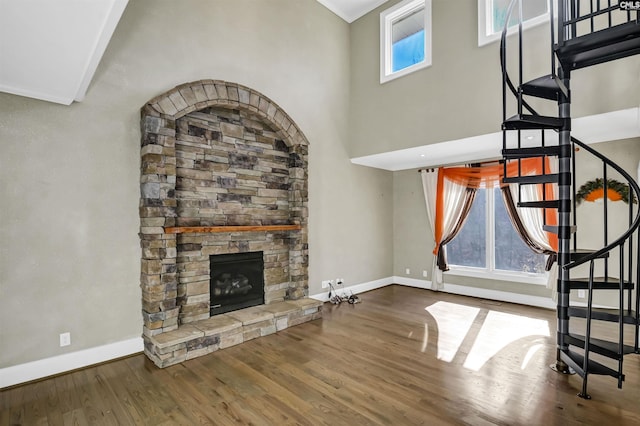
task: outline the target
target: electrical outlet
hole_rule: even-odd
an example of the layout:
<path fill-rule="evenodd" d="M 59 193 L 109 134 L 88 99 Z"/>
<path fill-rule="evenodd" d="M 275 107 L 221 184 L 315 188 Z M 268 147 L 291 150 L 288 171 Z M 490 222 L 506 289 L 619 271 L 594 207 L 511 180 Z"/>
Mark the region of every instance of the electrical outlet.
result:
<path fill-rule="evenodd" d="M 578 290 L 578 298 L 583 299 L 586 297 L 586 293 L 585 290 Z"/>
<path fill-rule="evenodd" d="M 408 275 L 410 275 L 411 271 L 410 273 L 410 268 L 406 268 L 405 270 L 405 274 Z"/>
<path fill-rule="evenodd" d="M 322 283 L 322 288 L 328 288 L 330 283 L 330 280 L 323 280 Z"/>
<path fill-rule="evenodd" d="M 336 285 L 340 285 L 344 284 L 344 279 L 342 278 L 337 278 L 336 281 Z"/>
<path fill-rule="evenodd" d="M 425 278 L 429 277 L 428 276 L 428 272 L 427 270 L 423 270 L 422 272 L 422 276 Z"/>
<path fill-rule="evenodd" d="M 70 332 L 64 332 L 66 333 L 61 333 L 59 337 L 60 347 L 69 346 L 71 343 Z"/>

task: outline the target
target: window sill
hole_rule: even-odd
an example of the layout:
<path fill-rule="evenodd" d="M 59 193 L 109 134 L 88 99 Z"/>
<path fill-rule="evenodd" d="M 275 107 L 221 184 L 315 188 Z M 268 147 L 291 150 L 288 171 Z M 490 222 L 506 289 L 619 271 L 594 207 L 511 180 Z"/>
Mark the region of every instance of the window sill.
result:
<path fill-rule="evenodd" d="M 450 275 L 484 279 L 514 282 L 533 285 L 542 285 L 546 286 L 548 279 L 548 272 L 542 275 L 536 274 L 519 273 L 515 272 L 511 273 L 507 272 L 487 271 L 486 269 L 455 266 L 451 266 L 451 269 L 445 273 Z"/>
<path fill-rule="evenodd" d="M 407 75 L 417 71 L 423 69 L 430 67 L 432 63 L 425 61 L 420 62 L 410 66 L 394 72 L 389 74 L 385 74 L 384 69 L 381 70 L 380 80 L 380 84 L 383 84 L 393 80 Z"/>

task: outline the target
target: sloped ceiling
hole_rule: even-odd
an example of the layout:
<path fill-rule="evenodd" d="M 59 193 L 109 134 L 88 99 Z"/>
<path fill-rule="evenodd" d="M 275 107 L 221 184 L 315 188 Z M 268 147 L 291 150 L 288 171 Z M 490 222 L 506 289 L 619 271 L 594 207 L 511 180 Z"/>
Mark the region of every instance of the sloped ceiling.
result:
<path fill-rule="evenodd" d="M 387 2 L 389 0 L 317 0 L 322 4 L 344 20 L 349 23 L 354 21 L 377 7 Z"/>
<path fill-rule="evenodd" d="M 0 91 L 67 105 L 84 99 L 96 69 L 129 0 L 0 0 Z M 323 5 L 349 23 L 388 0 L 317 0 Z"/>
<path fill-rule="evenodd" d="M 68 105 L 75 101 L 82 101 L 99 62 L 129 0 L 0 0 L 0 91 Z"/>

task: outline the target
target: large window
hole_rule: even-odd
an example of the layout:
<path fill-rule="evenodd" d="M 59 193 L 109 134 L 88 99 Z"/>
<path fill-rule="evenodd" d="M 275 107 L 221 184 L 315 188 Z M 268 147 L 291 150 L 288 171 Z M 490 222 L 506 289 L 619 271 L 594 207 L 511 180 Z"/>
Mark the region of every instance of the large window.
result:
<path fill-rule="evenodd" d="M 381 83 L 391 80 L 431 65 L 431 0 L 405 0 L 382 12 L 380 16 L 380 44 L 381 54 L 380 77 Z"/>
<path fill-rule="evenodd" d="M 506 13 L 511 0 L 478 0 L 478 44 L 481 46 L 500 39 L 506 18 Z M 523 27 L 528 28 L 546 22 L 549 18 L 549 0 L 522 0 Z M 515 31 L 518 20 L 518 3 L 516 3 L 509 24 L 510 29 L 509 33 Z"/>
<path fill-rule="evenodd" d="M 525 245 L 513 227 L 508 216 L 499 187 L 485 189 L 479 189 L 474 200 L 471 211 L 463 227 L 457 236 L 446 246 L 448 259 L 452 272 L 456 274 L 529 282 L 540 284 L 545 283 L 545 255 L 537 254 Z"/>

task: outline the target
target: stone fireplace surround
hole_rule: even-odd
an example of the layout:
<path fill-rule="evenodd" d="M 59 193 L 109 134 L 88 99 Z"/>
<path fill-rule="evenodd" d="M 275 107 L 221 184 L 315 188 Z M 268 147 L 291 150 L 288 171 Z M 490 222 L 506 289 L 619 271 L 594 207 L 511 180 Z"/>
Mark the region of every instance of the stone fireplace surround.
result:
<path fill-rule="evenodd" d="M 141 189 L 140 214 L 142 314 L 145 353 L 158 367 L 164 367 L 321 317 L 321 303 L 308 298 L 307 188 L 308 142 L 301 131 L 284 111 L 270 99 L 256 91 L 238 84 L 215 80 L 204 80 L 179 86 L 147 103 L 141 110 Z M 264 251 L 265 304 L 209 318 L 209 255 Z"/>

